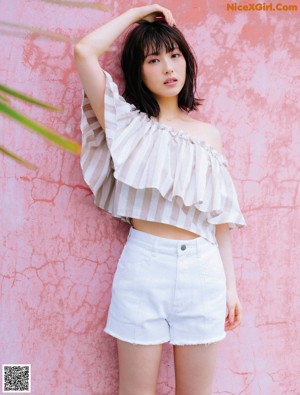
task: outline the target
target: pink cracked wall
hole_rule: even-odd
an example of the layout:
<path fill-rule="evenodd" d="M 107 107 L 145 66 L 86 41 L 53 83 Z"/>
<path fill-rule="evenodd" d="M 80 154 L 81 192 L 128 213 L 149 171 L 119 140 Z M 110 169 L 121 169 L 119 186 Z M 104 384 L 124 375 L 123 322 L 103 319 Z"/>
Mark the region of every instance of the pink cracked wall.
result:
<path fill-rule="evenodd" d="M 216 125 L 222 133 L 225 153 L 228 158 L 248 228 L 232 231 L 234 257 L 239 290 L 244 309 L 244 322 L 221 343 L 213 394 L 274 395 L 299 394 L 300 389 L 299 254 L 299 116 L 299 4 L 298 11 L 226 11 L 226 1 L 160 1 L 173 10 L 177 23 L 193 46 L 199 61 L 199 93 L 206 99 L 197 116 Z M 78 158 L 51 145 L 1 116 L 1 143 L 40 167 L 36 172 L 22 167 L 1 155 L 1 252 L 0 259 L 1 271 L 0 364 L 27 363 L 32 364 L 32 394 L 92 395 L 116 395 L 118 374 L 116 340 L 103 332 L 111 294 L 111 283 L 120 253 L 128 231 L 128 226 L 95 207 L 91 193 L 83 181 Z M 60 115 L 19 103 L 18 107 L 33 118 L 77 140 L 81 139 L 79 125 L 80 118 L 81 84 L 75 68 L 72 45 L 40 38 L 37 34 L 25 33 L 1 25 L 1 81 L 16 89 L 63 108 Z M 125 10 L 129 3 L 134 6 L 136 1 L 105 2 L 108 11 L 64 7 L 35 0 L 2 0 L 0 4 L 0 20 L 63 33 L 78 38 Z M 174 369 L 171 346 L 165 343 L 158 385 L 158 395 L 174 395 Z M 121 72 L 116 69 L 118 46 L 103 59 L 106 68 L 117 80 Z"/>

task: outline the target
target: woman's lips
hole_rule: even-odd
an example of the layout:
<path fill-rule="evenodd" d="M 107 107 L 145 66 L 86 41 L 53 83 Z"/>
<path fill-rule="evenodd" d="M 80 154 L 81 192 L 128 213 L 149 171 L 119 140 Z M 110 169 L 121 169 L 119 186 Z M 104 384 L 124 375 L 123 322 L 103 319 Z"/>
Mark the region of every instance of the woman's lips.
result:
<path fill-rule="evenodd" d="M 171 78 L 167 79 L 164 83 L 164 85 L 171 86 L 172 86 L 176 85 L 177 81 L 178 80 L 174 78 Z"/>

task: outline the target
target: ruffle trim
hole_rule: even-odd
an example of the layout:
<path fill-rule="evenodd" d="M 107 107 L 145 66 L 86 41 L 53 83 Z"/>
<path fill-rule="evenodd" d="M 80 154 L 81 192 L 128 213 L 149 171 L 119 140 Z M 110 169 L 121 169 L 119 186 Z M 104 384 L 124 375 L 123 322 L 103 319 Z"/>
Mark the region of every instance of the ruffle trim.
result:
<path fill-rule="evenodd" d="M 230 222 L 232 227 L 242 227 L 246 224 L 240 209 L 235 188 L 231 177 L 227 169 L 228 163 L 227 159 L 210 145 L 204 141 L 192 138 L 182 130 L 177 130 L 158 121 L 154 118 L 150 118 L 144 113 L 137 111 L 134 106 L 128 105 L 118 93 L 117 86 L 106 71 L 105 115 L 105 142 L 102 134 L 98 155 L 102 157 L 102 163 L 110 163 L 108 176 L 137 189 L 155 188 L 159 191 L 162 197 L 180 206 L 193 206 L 202 212 L 207 213 L 207 222 L 216 224 Z M 95 153 L 96 141 L 104 131 L 99 124 L 86 96 L 83 100 L 82 120 L 81 127 L 83 134 L 88 134 L 88 139 L 83 139 L 83 148 L 84 160 L 87 164 Z M 90 169 L 82 167 L 85 180 L 96 196 L 100 189 L 106 185 L 96 182 L 97 186 L 89 179 Z M 121 116 L 121 122 L 117 122 L 116 115 L 117 111 Z M 103 174 L 99 168 L 99 176 L 103 179 Z M 93 152 L 89 153 L 89 147 L 93 147 Z M 95 168 L 92 178 L 95 179 Z"/>
<path fill-rule="evenodd" d="M 156 120 L 155 118 L 151 117 L 149 121 L 153 123 L 153 125 L 154 125 L 161 130 L 165 130 L 171 134 L 172 136 L 181 138 L 193 144 L 197 144 L 201 146 L 203 149 L 207 151 L 218 160 L 220 164 L 227 166 L 228 166 L 228 161 L 223 154 L 222 154 L 218 151 L 211 145 L 205 141 L 198 139 L 193 138 L 190 136 L 184 131 L 180 129 L 176 129 L 170 126 Z"/>
<path fill-rule="evenodd" d="M 114 166 L 114 178 L 136 189 L 154 188 L 159 191 L 162 197 L 181 206 L 193 206 L 200 211 L 210 213 L 211 217 L 216 217 L 225 212 L 231 212 L 236 213 L 240 211 L 234 186 L 227 168 L 227 162 L 224 156 L 203 141 L 194 141 L 182 131 L 177 131 L 148 118 L 146 114 L 137 112 L 128 126 L 115 135 L 114 140 L 110 142 L 109 147 Z"/>

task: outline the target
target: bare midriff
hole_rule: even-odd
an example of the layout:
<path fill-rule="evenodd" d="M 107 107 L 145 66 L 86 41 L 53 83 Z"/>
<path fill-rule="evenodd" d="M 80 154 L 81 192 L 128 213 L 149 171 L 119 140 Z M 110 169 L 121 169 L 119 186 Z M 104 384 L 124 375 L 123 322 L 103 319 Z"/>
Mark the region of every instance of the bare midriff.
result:
<path fill-rule="evenodd" d="M 143 232 L 165 238 L 183 240 L 187 240 L 196 238 L 201 236 L 199 235 L 184 229 L 167 224 L 162 223 L 132 218 L 131 221 L 134 228 Z"/>

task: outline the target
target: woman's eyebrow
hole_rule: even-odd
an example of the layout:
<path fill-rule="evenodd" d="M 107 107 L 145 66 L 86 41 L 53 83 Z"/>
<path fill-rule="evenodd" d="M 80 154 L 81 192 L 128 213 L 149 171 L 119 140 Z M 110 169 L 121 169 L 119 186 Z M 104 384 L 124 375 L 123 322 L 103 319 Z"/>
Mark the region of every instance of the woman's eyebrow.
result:
<path fill-rule="evenodd" d="M 144 57 L 146 58 L 150 56 L 154 56 L 152 55 L 157 56 L 158 56 L 160 52 L 155 51 L 150 53 L 149 53 Z"/>
<path fill-rule="evenodd" d="M 145 56 L 145 59 L 150 56 L 158 56 L 160 54 L 160 50 L 158 53 L 158 51 L 154 51 L 149 53 Z M 167 53 L 172 52 L 176 50 L 179 50 L 179 48 L 180 47 L 176 46 L 175 47 L 171 49 L 168 51 L 167 52 Z"/>

